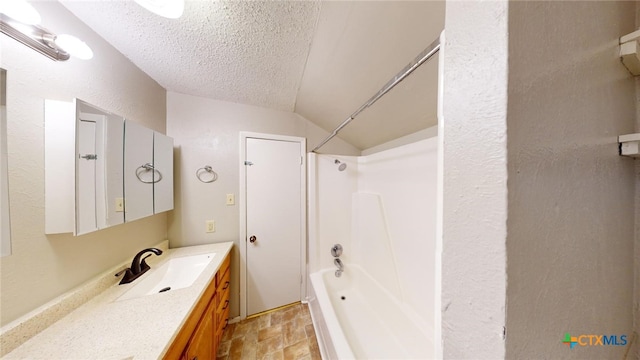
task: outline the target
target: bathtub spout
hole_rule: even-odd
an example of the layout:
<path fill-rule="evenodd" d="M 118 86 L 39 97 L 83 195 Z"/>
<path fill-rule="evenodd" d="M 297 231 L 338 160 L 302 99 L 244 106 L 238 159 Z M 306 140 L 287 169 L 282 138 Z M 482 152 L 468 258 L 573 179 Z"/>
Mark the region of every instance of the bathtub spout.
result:
<path fill-rule="evenodd" d="M 335 258 L 337 259 L 334 259 L 334 263 L 338 268 L 339 269 L 335 271 L 335 275 L 336 277 L 340 277 L 341 276 L 343 271 L 344 271 L 344 266 L 342 262 L 339 258 Z"/>

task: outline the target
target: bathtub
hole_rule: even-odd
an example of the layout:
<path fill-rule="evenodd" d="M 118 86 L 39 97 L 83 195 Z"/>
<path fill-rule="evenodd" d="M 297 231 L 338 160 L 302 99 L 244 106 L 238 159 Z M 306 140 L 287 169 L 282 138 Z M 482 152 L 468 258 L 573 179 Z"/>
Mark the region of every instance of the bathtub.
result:
<path fill-rule="evenodd" d="M 424 359 L 433 358 L 434 353 L 432 338 L 414 320 L 414 316 L 408 314 L 401 304 L 364 271 L 356 265 L 347 264 L 341 277 L 334 277 L 335 269 L 328 269 L 310 274 L 311 286 L 309 295 L 309 305 L 321 353 L 323 359 Z"/>

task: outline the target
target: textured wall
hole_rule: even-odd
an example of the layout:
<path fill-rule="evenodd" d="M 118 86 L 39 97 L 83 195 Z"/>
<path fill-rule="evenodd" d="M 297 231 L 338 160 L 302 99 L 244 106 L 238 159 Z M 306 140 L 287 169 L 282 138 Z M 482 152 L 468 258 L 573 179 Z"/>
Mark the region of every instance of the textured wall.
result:
<path fill-rule="evenodd" d="M 44 99 L 67 100 L 77 97 L 162 132 L 165 128 L 165 91 L 156 83 L 56 2 L 39 2 L 34 4 L 42 16 L 42 25 L 58 33 L 72 33 L 84 39 L 93 49 L 95 57 L 87 61 L 72 59 L 66 62 L 54 62 L 4 35 L 0 36 L 1 59 L 0 66 L 7 69 L 8 102 L 7 106 L 10 197 L 13 255 L 0 259 L 1 280 L 0 299 L 1 324 L 5 324 L 132 256 L 139 250 L 166 238 L 166 215 L 162 214 L 88 235 L 73 237 L 69 234 L 44 236 Z"/>
<path fill-rule="evenodd" d="M 617 135 L 633 132 L 636 100 L 633 78 L 622 65 L 618 56 L 618 38 L 635 30 L 635 2 L 509 2 L 509 95 L 508 120 L 509 204 L 507 254 L 507 358 L 620 359 L 626 350 L 623 346 L 578 346 L 572 349 L 561 343 L 564 334 L 625 334 L 630 337 L 632 328 L 634 209 L 634 160 L 618 156 Z"/>
<path fill-rule="evenodd" d="M 177 247 L 234 240 L 235 244 L 232 261 L 232 284 L 231 293 L 235 294 L 231 303 L 231 317 L 239 315 L 239 226 L 239 205 L 225 206 L 226 194 L 233 193 L 239 200 L 239 173 L 240 169 L 239 148 L 239 132 L 243 131 L 307 137 L 307 147 L 315 147 L 328 133 L 296 114 L 289 112 L 202 98 L 170 92 L 167 96 L 167 133 L 174 138 L 176 148 L 175 185 L 176 194 L 175 209 L 169 217 L 169 236 L 172 247 Z M 195 179 L 195 170 L 209 164 L 219 175 L 218 181 L 206 184 Z M 335 138 L 321 150 L 349 154 L 360 154 L 358 150 L 337 138 Z M 205 233 L 205 221 L 213 219 L 216 223 L 216 231 L 212 233 Z"/>
<path fill-rule="evenodd" d="M 504 357 L 503 325 L 505 320 L 506 262 L 507 175 L 506 150 L 507 62 L 507 2 L 465 2 L 447 1 L 446 16 L 446 43 L 444 57 L 444 75 L 443 120 L 440 134 L 443 138 L 444 180 L 443 192 L 442 305 L 442 341 L 444 358 L 457 359 L 495 359 Z"/>

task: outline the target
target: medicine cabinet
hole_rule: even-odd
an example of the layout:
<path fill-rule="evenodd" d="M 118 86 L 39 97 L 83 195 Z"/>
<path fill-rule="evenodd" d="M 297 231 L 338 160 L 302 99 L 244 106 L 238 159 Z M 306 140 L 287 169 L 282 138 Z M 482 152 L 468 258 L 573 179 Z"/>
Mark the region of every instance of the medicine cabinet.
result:
<path fill-rule="evenodd" d="M 124 166 L 125 172 L 124 177 L 126 206 L 125 220 L 130 221 L 173 209 L 173 139 L 169 137 L 130 121 L 125 121 L 125 139 L 124 147 L 125 151 Z"/>
<path fill-rule="evenodd" d="M 137 184 L 128 180 L 128 167 L 134 162 L 138 164 L 137 174 L 143 180 L 149 177 L 148 170 L 154 166 L 153 150 L 154 132 L 114 114 L 80 100 L 76 99 L 72 102 L 45 100 L 45 234 L 71 233 L 81 235 L 154 214 L 153 201 L 153 187 L 155 179 L 151 178 L 151 185 L 140 182 L 144 186 L 136 188 Z M 163 185 L 170 184 L 171 207 L 163 211 L 173 209 L 173 140 L 169 142 L 170 158 L 155 161 L 168 169 L 163 172 Z M 147 191 L 151 198 L 150 213 L 136 198 Z M 138 162 L 137 156 L 145 156 L 143 162 Z M 130 134 L 125 138 L 125 123 Z"/>
<path fill-rule="evenodd" d="M 72 232 L 76 236 L 119 224 L 124 223 L 122 171 L 124 118 L 98 108 L 75 98 L 73 102 L 45 100 L 45 233 L 51 234 Z"/>

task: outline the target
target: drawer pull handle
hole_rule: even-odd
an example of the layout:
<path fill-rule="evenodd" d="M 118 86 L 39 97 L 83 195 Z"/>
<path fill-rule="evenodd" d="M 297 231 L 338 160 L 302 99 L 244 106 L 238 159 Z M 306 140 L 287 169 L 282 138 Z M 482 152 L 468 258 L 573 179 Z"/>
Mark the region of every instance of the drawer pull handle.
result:
<path fill-rule="evenodd" d="M 226 282 L 225 283 L 225 284 L 223 288 L 223 290 L 226 290 L 229 286 L 230 282 L 228 281 Z"/>
<path fill-rule="evenodd" d="M 222 309 L 223 310 L 225 310 L 227 308 L 229 304 L 229 300 L 226 300 L 224 305 Z"/>
<path fill-rule="evenodd" d="M 223 328 L 224 331 L 227 327 L 228 325 L 228 319 L 225 319 L 225 324 Z"/>

